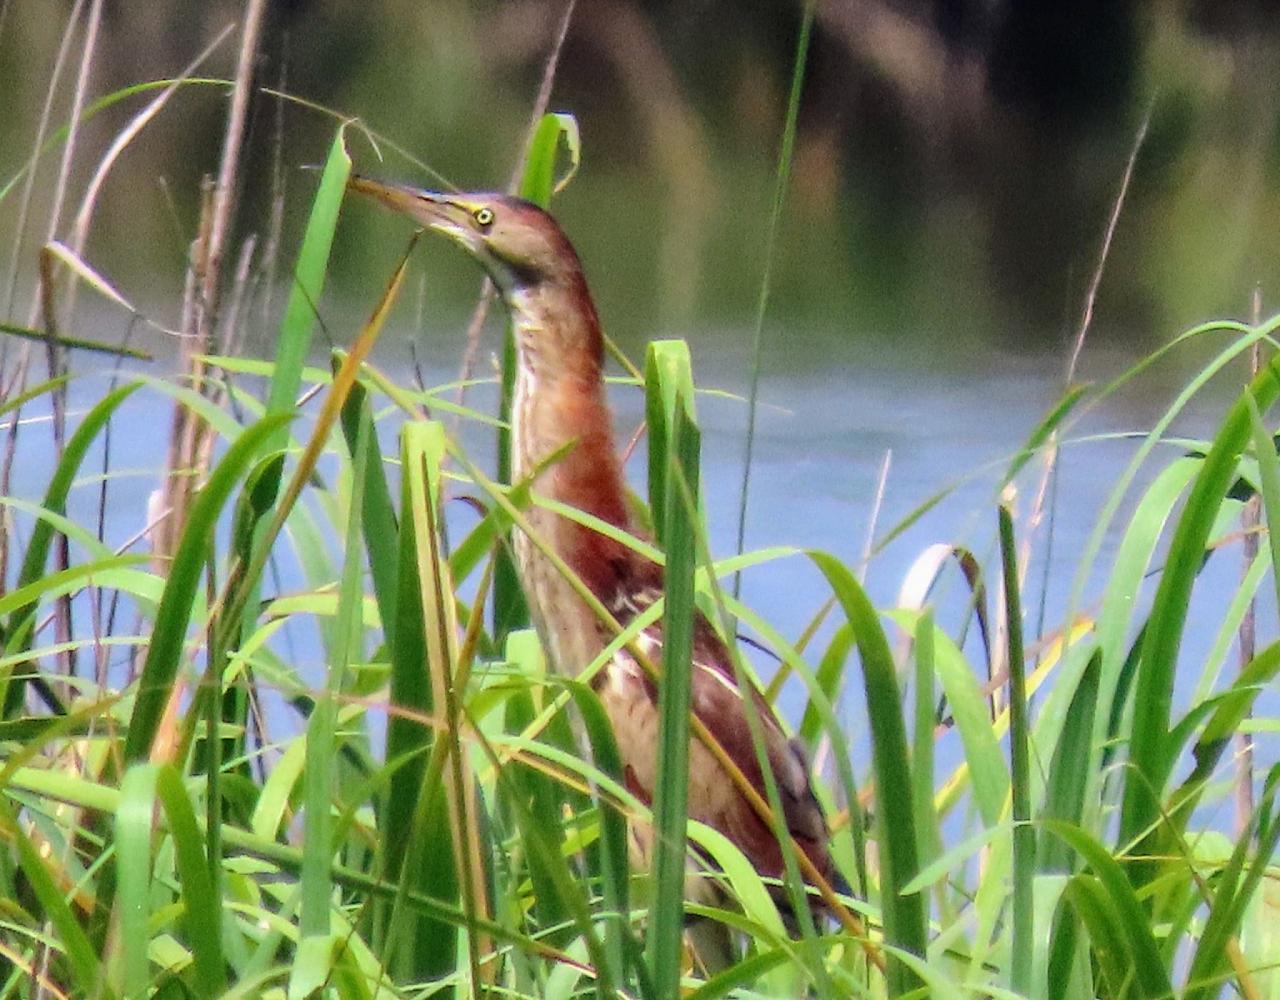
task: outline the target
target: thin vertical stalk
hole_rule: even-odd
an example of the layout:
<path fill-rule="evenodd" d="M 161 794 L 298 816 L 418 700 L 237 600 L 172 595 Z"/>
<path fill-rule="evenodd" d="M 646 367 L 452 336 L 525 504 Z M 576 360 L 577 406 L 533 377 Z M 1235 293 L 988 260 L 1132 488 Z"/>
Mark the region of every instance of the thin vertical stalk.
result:
<path fill-rule="evenodd" d="M 752 365 L 748 398 L 748 416 L 736 538 L 736 550 L 740 555 L 744 550 L 751 467 L 753 458 L 764 320 L 769 300 L 777 234 L 787 192 L 795 141 L 797 119 L 814 14 L 814 3 L 810 0 L 805 6 L 798 37 L 789 98 L 778 161 L 773 198 L 765 244 L 765 259 L 757 305 L 752 344 Z M 741 574 L 735 574 L 733 592 L 735 599 L 740 596 Z"/>
<path fill-rule="evenodd" d="M 1247 731 L 1238 731 L 1234 737 L 1236 748 L 1236 770 L 1234 791 L 1235 827 L 1237 836 L 1243 836 L 1250 827 L 1254 812 L 1253 771 L 1253 738 Z M 1262 497 L 1256 492 L 1245 504 L 1241 514 L 1243 575 L 1247 576 L 1258 554 Z M 1242 672 L 1253 659 L 1256 652 L 1256 597 L 1250 600 L 1238 630 L 1239 663 Z M 1260 323 L 1262 303 L 1260 287 L 1255 287 L 1251 304 L 1251 324 L 1256 327 Z M 1255 342 L 1250 349 L 1250 380 L 1255 379 L 1260 369 L 1260 344 Z"/>
<path fill-rule="evenodd" d="M 1035 862 L 1035 833 L 1031 824 L 1029 747 L 1025 671 L 1017 554 L 1012 515 L 1008 506 L 1002 502 L 999 508 L 999 530 L 1004 581 L 1009 689 L 1011 780 L 1013 830 L 1013 901 L 1011 989 L 1025 996 L 1030 992 L 1034 942 L 1033 882 Z"/>

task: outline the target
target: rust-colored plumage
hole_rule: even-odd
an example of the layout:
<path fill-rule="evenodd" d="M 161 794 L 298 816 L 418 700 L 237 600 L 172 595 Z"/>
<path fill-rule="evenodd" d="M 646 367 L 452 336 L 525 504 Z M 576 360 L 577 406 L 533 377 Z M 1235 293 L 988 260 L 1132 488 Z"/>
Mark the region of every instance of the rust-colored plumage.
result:
<path fill-rule="evenodd" d="M 569 445 L 567 453 L 536 475 L 534 494 L 580 510 L 634 534 L 602 379 L 603 347 L 598 317 L 576 252 L 552 217 L 530 203 L 499 194 L 435 194 L 355 177 L 349 186 L 460 242 L 488 270 L 512 316 L 519 360 L 513 411 L 513 477 L 520 480 L 536 472 L 549 456 Z M 662 594 L 662 569 L 624 544 L 536 504 L 528 512 L 532 527 L 623 625 Z M 521 532 L 514 541 L 521 579 L 536 623 L 556 667 L 572 676 L 592 661 L 612 637 L 560 573 Z M 630 789 L 645 800 L 653 798 L 658 736 L 657 693 L 653 680 L 625 650 L 597 675 L 595 686 L 614 726 Z M 710 624 L 699 617 L 695 630 L 691 709 L 757 790 L 764 784 L 727 648 Z M 781 877 L 783 868 L 780 844 L 707 747 L 691 741 L 688 815 L 719 830 L 738 846 L 764 876 Z M 780 790 L 787 828 L 823 877 L 831 875 L 827 823 L 813 795 L 803 756 L 787 741 L 771 709 L 753 688 L 749 693 L 762 720 L 768 757 Z M 640 636 L 639 647 L 653 662 L 659 659 L 663 631 L 659 621 Z M 639 863 L 647 865 L 648 841 L 642 829 L 633 839 Z"/>

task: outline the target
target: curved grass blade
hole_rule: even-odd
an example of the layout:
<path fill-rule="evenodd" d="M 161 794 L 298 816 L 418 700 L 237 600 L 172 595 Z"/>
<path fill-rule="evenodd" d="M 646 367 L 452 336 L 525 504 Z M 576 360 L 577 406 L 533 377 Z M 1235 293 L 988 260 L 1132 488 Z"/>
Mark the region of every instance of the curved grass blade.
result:
<path fill-rule="evenodd" d="M 139 761 L 148 754 L 178 669 L 195 596 L 201 583 L 216 524 L 236 484 L 245 473 L 264 444 L 286 427 L 292 414 L 281 414 L 264 418 L 244 431 L 232 444 L 196 497 L 164 590 L 137 689 L 137 693 L 124 748 L 125 761 Z"/>
<path fill-rule="evenodd" d="M 227 987 L 221 940 L 221 902 L 216 897 L 194 812 L 179 774 L 171 765 L 140 764 L 129 769 L 122 781 L 116 817 L 116 847 L 119 876 L 117 903 L 120 915 L 120 942 L 123 953 L 123 992 L 126 997 L 145 997 L 151 984 L 149 951 L 153 936 L 149 926 L 151 907 L 153 814 L 157 797 L 163 805 L 174 845 L 186 927 L 196 972 L 188 984 L 197 996 L 212 998 Z"/>
<path fill-rule="evenodd" d="M 1237 464 L 1251 433 L 1250 405 L 1243 396 L 1228 413 L 1194 483 L 1177 526 L 1155 596 L 1137 670 L 1132 731 L 1129 743 L 1131 769 L 1125 776 L 1120 832 L 1121 844 L 1141 838 L 1138 854 L 1159 852 L 1159 835 L 1146 834 L 1159 820 L 1159 800 L 1177 757 L 1167 745 L 1174 676 L 1189 605 L 1191 588 L 1203 562 L 1206 543 L 1220 504 L 1235 476 Z M 1274 361 L 1253 380 L 1245 393 L 1262 409 L 1271 404 L 1280 392 Z M 1151 862 L 1135 862 L 1131 872 L 1135 885 L 1144 885 L 1154 874 Z"/>
<path fill-rule="evenodd" d="M 1132 975 L 1132 959 L 1126 947 L 1122 924 L 1123 920 L 1099 879 L 1092 874 L 1080 873 L 1071 878 L 1064 889 L 1063 898 L 1087 933 L 1092 946 L 1091 954 L 1105 988 L 1100 995 L 1107 997 L 1126 997 Z M 1074 943 L 1072 938 L 1059 939 L 1058 959 L 1062 962 L 1068 961 L 1067 948 Z M 1052 995 L 1062 995 L 1057 992 L 1058 983 L 1051 983 Z M 1058 926 L 1065 927 L 1061 921 L 1070 919 L 1062 915 Z"/>
<path fill-rule="evenodd" d="M 1079 827 L 1055 820 L 1043 820 L 1041 828 L 1061 839 L 1077 852 L 1089 867 L 1097 890 L 1106 901 L 1108 911 L 1114 915 L 1115 925 L 1106 932 L 1108 936 L 1100 938 L 1092 934 L 1095 950 L 1108 948 L 1117 941 L 1123 941 L 1127 947 L 1134 984 L 1138 988 L 1140 997 L 1167 998 L 1173 994 L 1170 977 L 1153 934 L 1152 926 L 1122 867 L 1100 843 Z M 1076 875 L 1068 884 L 1068 895 L 1082 877 Z M 1089 905 L 1099 902 L 1093 889 Z"/>
<path fill-rule="evenodd" d="M 547 113 L 542 117 L 533 133 L 527 150 L 524 169 L 519 185 L 519 195 L 545 209 L 549 204 L 552 196 L 563 189 L 577 171 L 581 157 L 581 139 L 577 121 L 573 115 L 565 113 Z M 554 175 L 562 143 L 570 157 L 569 170 L 557 181 Z"/>
<path fill-rule="evenodd" d="M 1045 799 L 1041 812 L 1041 818 L 1058 820 L 1080 826 L 1083 821 L 1087 773 L 1081 763 L 1090 759 L 1100 677 L 1102 666 L 1102 650 L 1096 648 L 1088 662 L 1067 711 L 1067 716 L 1050 764 Z M 1042 872 L 1071 873 L 1073 856 L 1065 844 L 1050 838 L 1039 838 L 1037 868 Z"/>
<path fill-rule="evenodd" d="M 295 267 L 285 314 L 275 348 L 275 361 L 267 402 L 267 412 L 273 414 L 293 412 L 315 324 L 317 303 L 321 300 L 332 242 L 352 163 L 345 149 L 345 125 L 335 134 L 313 204 Z M 270 445 L 272 450 L 282 449 L 287 443 L 287 433 L 282 426 Z"/>
<path fill-rule="evenodd" d="M 923 893 L 902 891 L 918 874 L 917 838 L 911 800 L 912 779 L 907 739 L 895 666 L 875 609 L 852 573 L 832 555 L 812 549 L 808 554 L 832 588 L 855 635 L 862 663 L 863 684 L 871 730 L 872 757 L 877 789 L 876 820 L 879 832 L 881 871 L 881 899 L 886 945 L 923 957 L 926 953 L 927 931 Z M 891 956 L 886 974 L 890 996 L 902 996 L 922 985 L 914 971 L 899 959 Z"/>
<path fill-rule="evenodd" d="M 373 587 L 382 621 L 389 623 L 396 622 L 399 528 L 388 485 L 382 455 L 378 444 L 367 390 L 357 381 L 342 408 L 341 424 L 349 455 L 354 459 L 359 434 L 367 434 L 370 452 L 364 476 L 362 521 L 364 542 L 368 558 Z M 335 369 L 341 366 L 339 356 L 335 353 L 334 362 Z"/>

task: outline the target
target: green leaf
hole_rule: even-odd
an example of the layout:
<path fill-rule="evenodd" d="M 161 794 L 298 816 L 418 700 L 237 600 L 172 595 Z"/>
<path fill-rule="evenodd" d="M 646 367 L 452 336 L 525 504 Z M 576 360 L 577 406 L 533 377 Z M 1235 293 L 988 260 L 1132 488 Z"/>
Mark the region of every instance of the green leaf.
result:
<path fill-rule="evenodd" d="M 172 766 L 143 763 L 129 768 L 122 782 L 116 816 L 116 850 L 119 875 L 118 905 L 120 914 L 120 942 L 123 952 L 124 994 L 129 997 L 145 997 L 151 984 L 149 951 L 153 938 L 149 925 L 152 877 L 152 823 L 157 797 L 163 805 L 174 844 L 185 923 L 197 974 L 190 981 L 198 996 L 213 998 L 227 988 L 221 936 L 222 907 L 209 874 L 208 861 L 193 809 L 180 775 Z"/>
<path fill-rule="evenodd" d="M 581 155 L 581 143 L 578 125 L 575 116 L 565 113 L 548 113 L 543 116 L 531 136 L 519 185 L 519 195 L 545 209 L 549 207 L 552 195 L 563 189 L 577 172 Z M 570 166 L 565 175 L 557 181 L 555 171 L 562 142 L 570 157 Z"/>
<path fill-rule="evenodd" d="M 1251 432 L 1250 396 L 1260 409 L 1272 404 L 1280 390 L 1273 362 L 1257 376 L 1226 417 L 1194 483 L 1173 536 L 1153 604 L 1137 670 L 1133 723 L 1129 747 L 1131 768 L 1126 772 L 1120 830 L 1120 844 L 1140 839 L 1137 854 L 1159 854 L 1161 841 L 1158 831 L 1146 834 L 1158 824 L 1160 798 L 1176 760 L 1167 743 L 1174 677 L 1193 584 L 1202 564 L 1210 530 L 1227 490 L 1236 475 L 1236 467 Z M 1136 885 L 1143 885 L 1153 876 L 1153 862 L 1134 862 L 1131 873 Z"/>
<path fill-rule="evenodd" d="M 1090 896 L 1085 905 L 1098 912 L 1109 914 L 1105 926 L 1098 924 L 1098 934 L 1083 911 L 1081 917 L 1089 927 L 1095 950 L 1099 952 L 1117 942 L 1123 942 L 1128 952 L 1128 965 L 1140 996 L 1165 999 L 1172 995 L 1172 984 L 1154 937 L 1151 924 L 1122 867 L 1100 843 L 1079 827 L 1056 820 L 1044 820 L 1041 828 L 1063 840 L 1078 853 L 1092 870 Z M 1067 892 L 1073 903 L 1079 902 L 1073 894 L 1081 890 L 1073 888 L 1083 883 L 1080 875 L 1068 882 Z"/>
<path fill-rule="evenodd" d="M 198 491 L 189 515 L 188 522 L 173 560 L 138 683 L 136 697 L 124 748 L 125 761 L 130 762 L 141 760 L 148 754 L 178 670 L 195 597 L 202 582 L 205 562 L 208 557 L 215 526 L 237 482 L 244 475 L 266 441 L 285 427 L 292 415 L 283 414 L 264 418 L 241 433 L 212 472 L 207 483 Z"/>
<path fill-rule="evenodd" d="M 395 623 L 398 579 L 398 524 L 385 471 L 383 457 L 379 448 L 367 391 L 361 383 L 355 383 L 342 409 L 342 428 L 349 455 L 354 459 L 358 434 L 367 432 L 370 452 L 364 476 L 362 522 L 364 544 L 367 552 L 373 587 L 382 621 Z M 339 359 L 335 354 L 334 365 L 339 368 Z"/>
<path fill-rule="evenodd" d="M 280 332 L 275 344 L 275 361 L 267 402 L 267 413 L 272 414 L 293 413 L 301 382 L 301 376 L 310 348 L 318 304 L 321 300 L 332 242 L 351 167 L 351 161 L 345 149 L 345 126 L 341 126 L 334 137 L 312 207 L 293 274 L 293 279 Z M 284 448 L 287 439 L 283 424 L 269 446 L 273 450 Z"/>
<path fill-rule="evenodd" d="M 832 555 L 816 550 L 807 553 L 828 581 L 854 633 L 861 658 L 864 688 L 871 731 L 872 762 L 877 791 L 876 808 L 881 868 L 881 900 L 886 944 L 922 957 L 926 954 L 927 932 L 923 894 L 903 890 L 918 875 L 917 840 L 911 798 L 912 780 L 905 724 L 894 662 L 876 611 L 852 573 Z M 918 977 L 907 964 L 894 956 L 889 963 L 887 975 L 890 996 L 900 996 L 920 986 Z"/>
<path fill-rule="evenodd" d="M 1067 716 L 1050 764 L 1045 801 L 1041 814 L 1042 818 L 1060 820 L 1077 826 L 1082 824 L 1087 771 L 1081 763 L 1090 759 L 1102 659 L 1102 652 L 1098 648 L 1090 657 L 1067 711 Z M 1040 838 L 1038 867 L 1041 872 L 1071 873 L 1072 856 L 1066 845 L 1053 838 Z"/>
<path fill-rule="evenodd" d="M 1018 563 L 1012 516 L 1008 506 L 1002 503 L 999 508 L 999 530 L 1006 612 L 1007 666 L 1009 681 L 1009 701 L 1012 815 L 1014 823 L 1013 836 L 1012 967 L 1010 980 L 1013 991 L 1025 994 L 1030 991 L 1033 959 L 1034 927 L 1033 882 L 1035 871 L 1035 831 L 1031 824 L 1030 736 L 1029 732 Z"/>
<path fill-rule="evenodd" d="M 664 588 L 665 605 L 662 645 L 662 675 L 659 687 L 658 757 L 653 809 L 653 901 L 650 911 L 647 946 L 654 989 L 660 997 L 678 995 L 682 956 L 683 906 L 687 840 L 686 835 L 693 642 L 696 609 L 694 594 L 697 542 L 700 435 L 692 410 L 692 395 L 678 390 L 664 400 L 665 451 L 663 520 L 667 557 Z"/>

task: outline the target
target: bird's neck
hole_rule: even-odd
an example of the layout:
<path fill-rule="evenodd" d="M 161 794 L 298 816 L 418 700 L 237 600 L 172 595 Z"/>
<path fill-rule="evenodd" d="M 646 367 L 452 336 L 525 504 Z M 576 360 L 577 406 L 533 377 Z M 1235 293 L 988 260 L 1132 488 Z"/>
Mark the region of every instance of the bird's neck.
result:
<path fill-rule="evenodd" d="M 602 337 L 596 312 L 581 276 L 564 286 L 543 285 L 507 295 L 515 330 L 518 364 L 512 415 L 512 473 L 515 483 L 532 478 L 535 495 L 570 506 L 622 529 L 632 529 L 621 466 L 613 437 L 611 415 L 604 395 Z M 631 549 L 596 531 L 535 507 L 530 519 L 534 527 L 601 600 L 610 605 L 627 588 L 635 557 Z M 551 456 L 566 449 L 560 457 L 547 465 Z"/>

